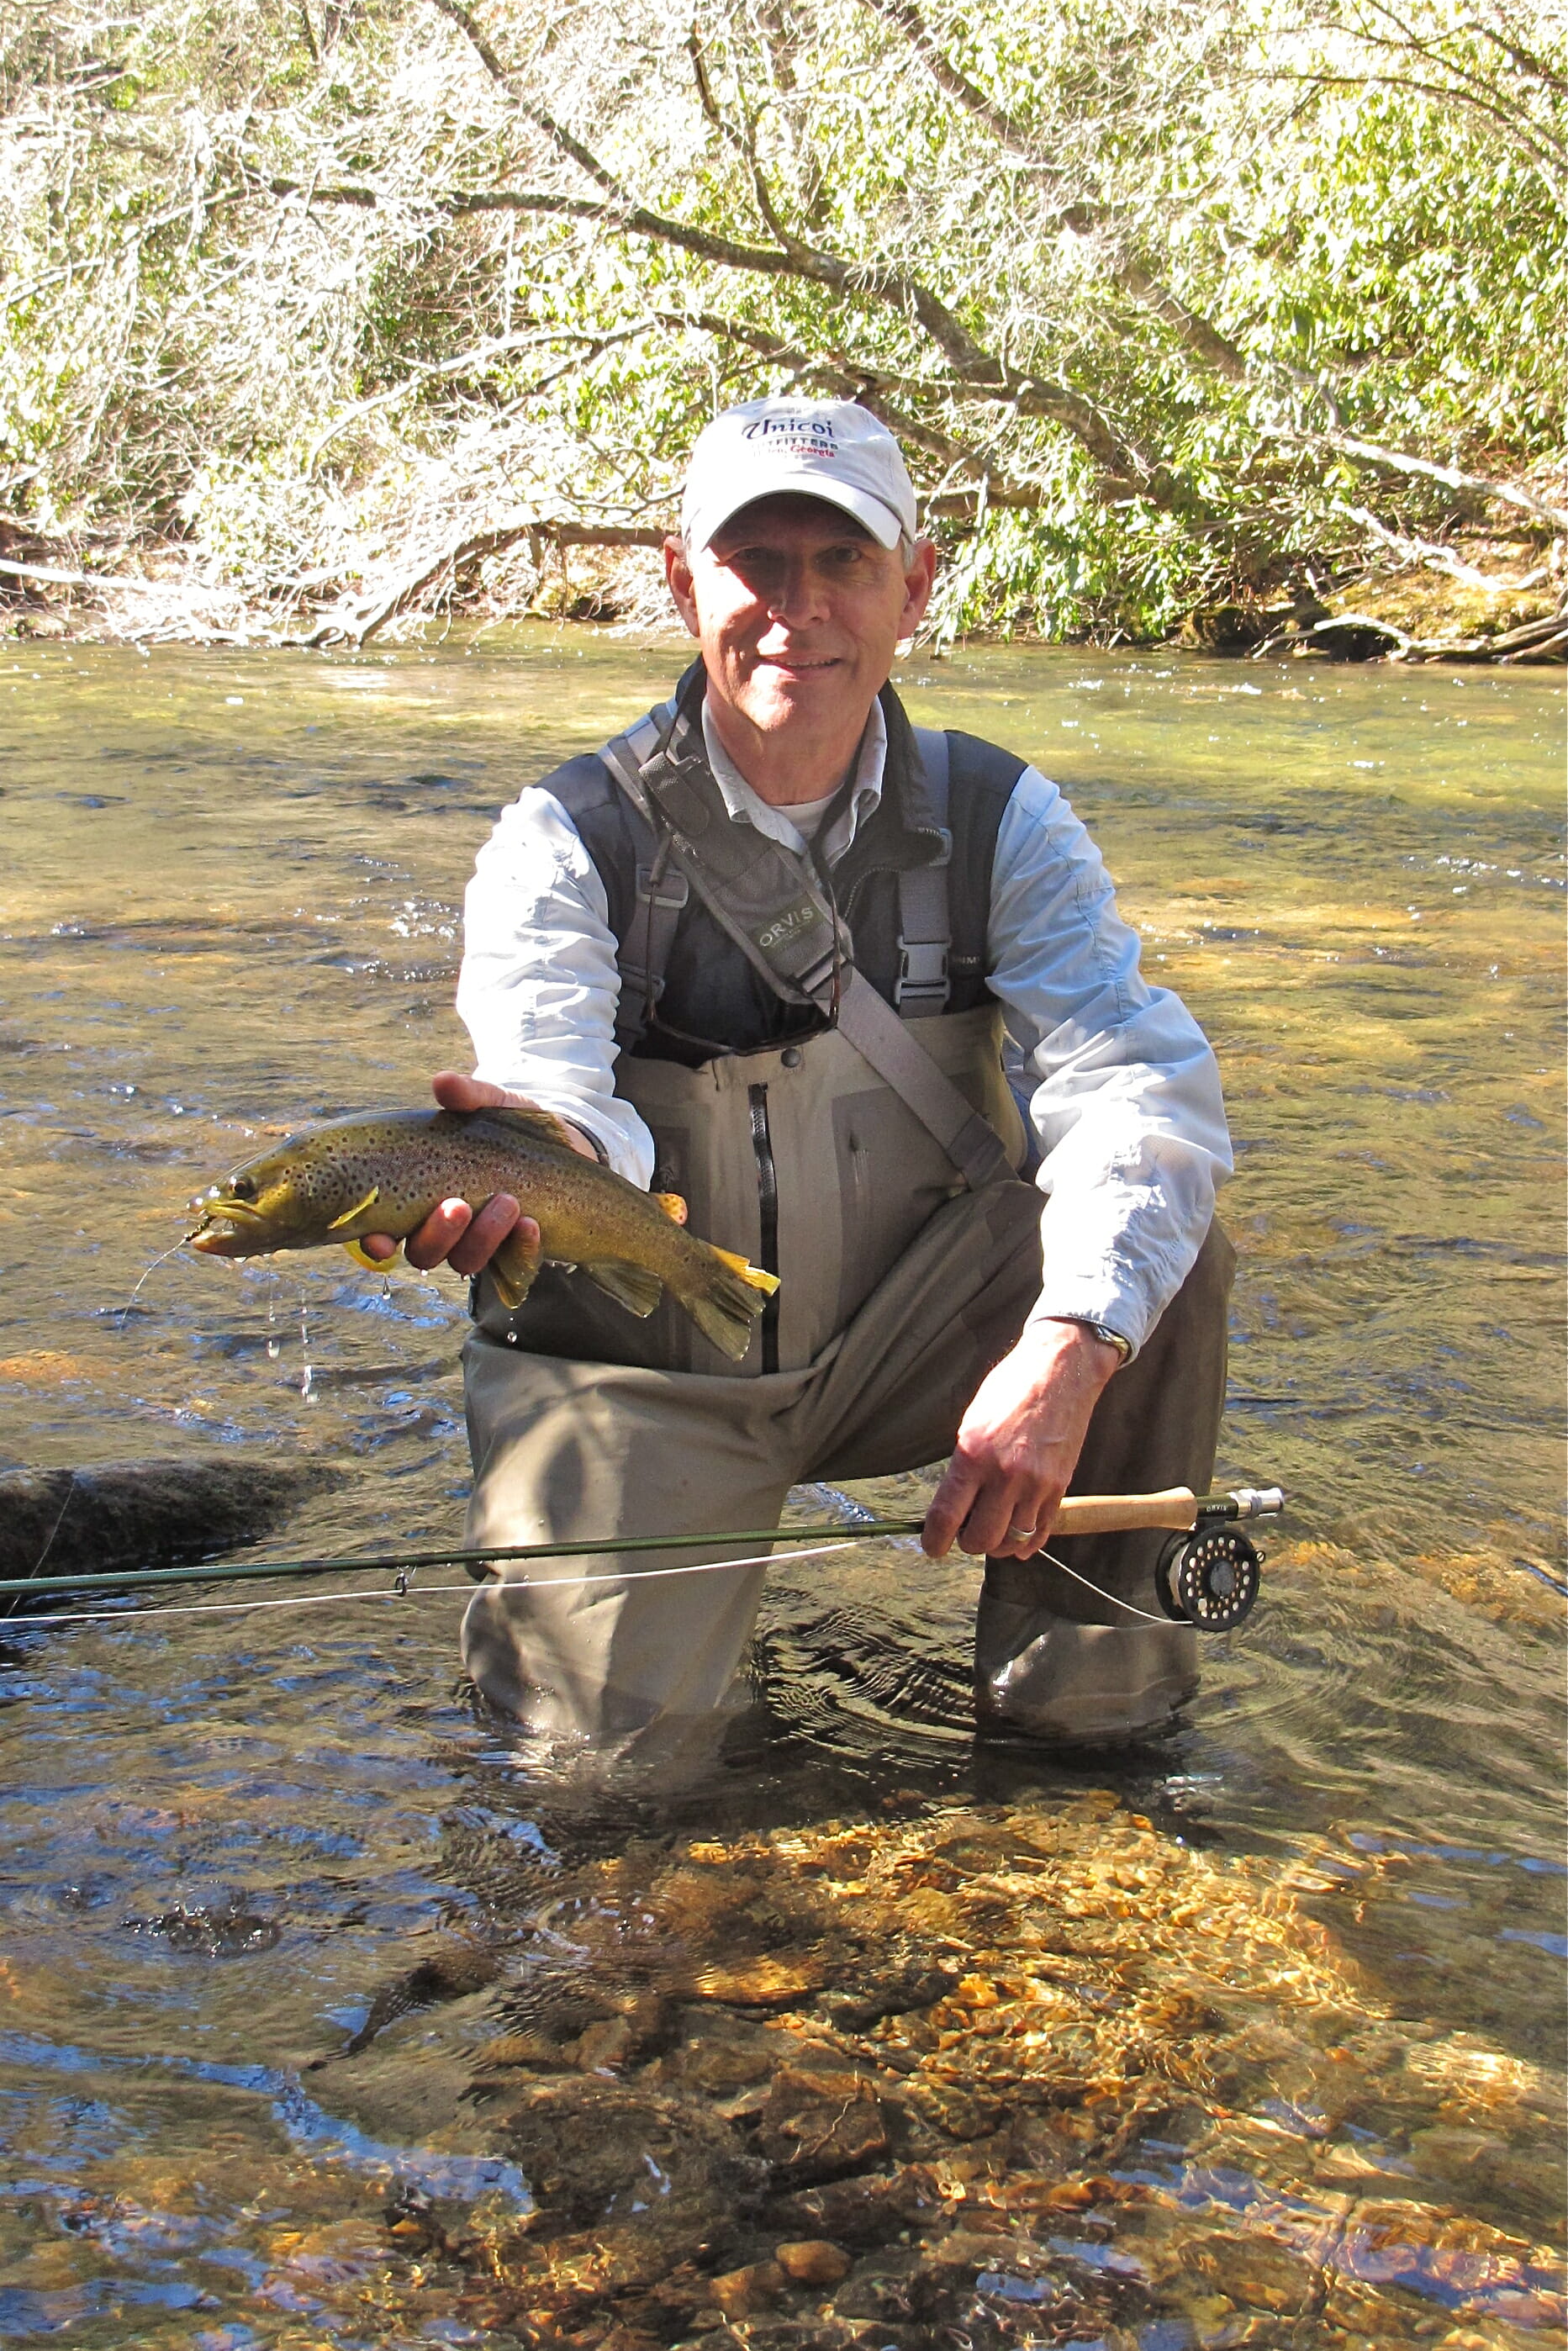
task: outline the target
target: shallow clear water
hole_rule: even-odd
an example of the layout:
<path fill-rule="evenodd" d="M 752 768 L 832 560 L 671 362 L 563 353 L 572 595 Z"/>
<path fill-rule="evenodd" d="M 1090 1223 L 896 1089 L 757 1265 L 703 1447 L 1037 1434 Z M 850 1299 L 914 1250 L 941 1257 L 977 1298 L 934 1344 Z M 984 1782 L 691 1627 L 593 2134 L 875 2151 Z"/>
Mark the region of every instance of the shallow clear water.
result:
<path fill-rule="evenodd" d="M 910 672 L 913 713 L 1008 741 L 1063 782 L 1099 838 L 1154 968 L 1192 1003 L 1220 1050 L 1239 1159 L 1223 1212 L 1241 1255 L 1221 1481 L 1282 1482 L 1292 1499 L 1255 1618 L 1207 1649 L 1204 1693 L 1168 1744 L 1087 1774 L 973 1745 L 966 1723 L 970 1567 L 882 1543 L 776 1572 L 756 1660 L 757 1707 L 683 1786 L 553 1781 L 472 1707 L 455 1669 L 459 1593 L 375 1594 L 285 1608 L 5 1629 L 0 1959 L 0 2337 L 204 2346 L 465 2341 L 526 2323 L 464 2301 L 475 2254 L 441 2264 L 395 2199 L 421 2187 L 482 2235 L 527 2205 L 526 2167 L 475 2084 L 475 2057 L 559 1956 L 562 1902 L 597 1917 L 621 1855 L 762 1835 L 778 1868 L 816 1870 L 788 1840 L 870 1822 L 868 1851 L 955 1823 L 1093 1854 L 1092 1787 L 1151 1863 L 1150 1945 L 1205 1973 L 1192 1872 L 1226 1867 L 1329 1954 L 1312 1984 L 1259 1988 L 1250 2032 L 1305 2032 L 1340 2000 L 1453 2061 L 1429 2108 L 1379 2100 L 1364 2033 L 1300 2129 L 1307 2077 L 1191 2092 L 1194 2133 L 1253 2128 L 1223 2159 L 1274 2196 L 1343 2196 L 1351 2151 L 1397 2183 L 1399 2245 L 1469 2247 L 1463 2257 L 1301 2258 L 1304 2276 L 1358 2277 L 1367 2308 L 1229 2280 L 1220 2311 L 1196 2253 L 1125 2341 L 1385 2341 L 1525 2342 L 1552 2333 L 1561 2189 L 1552 2138 L 1562 1987 L 1561 695 L 1545 676 L 990 651 Z M 450 1539 L 462 1520 L 461 1286 L 312 1258 L 239 1269 L 178 1257 L 137 1278 L 180 1235 L 183 1202 L 278 1123 L 422 1097 L 426 1072 L 465 1052 L 451 1008 L 463 882 L 495 812 L 524 782 L 648 705 L 672 675 L 671 649 L 548 633 L 355 658 L 23 647 L 0 672 L 1 1458 L 70 1467 L 171 1454 L 330 1462 L 344 1473 L 273 1539 L 272 1556 Z M 465 1939 L 498 1954 L 493 1982 L 391 2018 L 362 2051 L 311 2073 L 402 1969 Z M 964 2323 L 974 2342 L 1096 2340 L 1093 2314 L 1044 2319 L 1022 2254 Z M 1276 2207 L 1231 2200 L 1223 2232 L 1291 2245 Z M 633 1962 L 587 1936 L 571 1966 L 615 1991 Z M 1140 2195 L 1196 2210 L 1156 2147 Z M 919 1481 L 886 1480 L 856 1498 L 906 1502 Z"/>

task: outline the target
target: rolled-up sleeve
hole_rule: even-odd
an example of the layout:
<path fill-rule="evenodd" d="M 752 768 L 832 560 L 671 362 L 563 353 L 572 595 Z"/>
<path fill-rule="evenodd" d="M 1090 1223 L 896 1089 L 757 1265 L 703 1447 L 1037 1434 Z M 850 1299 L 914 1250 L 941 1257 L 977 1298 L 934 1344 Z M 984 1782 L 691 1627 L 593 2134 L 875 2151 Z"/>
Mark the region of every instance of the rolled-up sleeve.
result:
<path fill-rule="evenodd" d="M 616 1171 L 646 1190 L 655 1159 L 652 1137 L 632 1105 L 614 1092 L 615 1019 L 621 984 L 603 883 L 564 808 L 551 794 L 535 787 L 505 810 L 479 857 L 465 901 L 465 946 L 455 1002 L 473 1042 L 476 1076 L 521 1094 L 581 1127 L 602 1144 Z"/>
<path fill-rule="evenodd" d="M 1030 768 L 1015 787 L 998 832 L 993 868 L 988 944 L 989 986 L 1005 1008 L 1009 1030 L 1021 1051 L 1042 1161 L 1044 1280 L 1030 1322 L 1057 1317 L 1099 1321 L 1138 1348 L 1192 1268 L 1212 1217 L 1216 1190 L 1233 1167 L 1218 1070 L 1208 1041 L 1178 998 L 1143 980 L 1136 935 L 1121 918 L 1100 852 L 1058 789 Z"/>

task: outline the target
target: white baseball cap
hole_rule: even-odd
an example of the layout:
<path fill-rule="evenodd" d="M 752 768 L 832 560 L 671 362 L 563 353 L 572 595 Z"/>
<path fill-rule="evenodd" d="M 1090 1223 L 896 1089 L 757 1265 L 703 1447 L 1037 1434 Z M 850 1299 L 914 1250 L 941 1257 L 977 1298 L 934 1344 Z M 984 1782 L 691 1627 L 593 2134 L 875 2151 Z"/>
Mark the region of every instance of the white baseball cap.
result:
<path fill-rule="evenodd" d="M 855 517 L 885 549 L 896 546 L 901 531 L 915 538 L 918 529 L 915 493 L 898 443 L 879 419 L 854 402 L 775 397 L 745 403 L 723 412 L 704 430 L 693 448 L 683 495 L 682 534 L 689 549 L 704 549 L 732 515 L 758 499 L 788 491 L 830 502 Z"/>

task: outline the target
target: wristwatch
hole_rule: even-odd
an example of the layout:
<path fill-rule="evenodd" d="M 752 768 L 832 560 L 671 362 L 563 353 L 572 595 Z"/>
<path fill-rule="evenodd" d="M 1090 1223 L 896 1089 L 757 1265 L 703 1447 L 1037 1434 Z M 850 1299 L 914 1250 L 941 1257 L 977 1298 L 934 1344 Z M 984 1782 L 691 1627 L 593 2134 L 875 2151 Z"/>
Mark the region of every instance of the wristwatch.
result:
<path fill-rule="evenodd" d="M 1123 1335 L 1103 1323 L 1080 1317 L 1065 1317 L 1061 1319 L 1077 1322 L 1098 1340 L 1114 1348 L 1118 1353 L 1120 1368 L 1128 1363 L 1134 1353 L 1132 1343 Z"/>

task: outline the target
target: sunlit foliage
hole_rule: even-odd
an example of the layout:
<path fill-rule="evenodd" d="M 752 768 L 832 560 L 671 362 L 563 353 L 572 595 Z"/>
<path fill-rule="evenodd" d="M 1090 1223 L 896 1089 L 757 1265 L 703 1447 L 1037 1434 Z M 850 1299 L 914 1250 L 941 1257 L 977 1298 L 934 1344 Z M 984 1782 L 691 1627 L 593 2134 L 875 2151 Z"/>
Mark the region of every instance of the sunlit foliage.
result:
<path fill-rule="evenodd" d="M 1035 0 L 985 13 L 910 0 L 13 0 L 1 60 L 5 329 L 0 342 L 0 516 L 76 549 L 178 541 L 200 576 L 283 609 L 355 582 L 509 561 L 529 521 L 648 531 L 665 522 L 685 451 L 714 406 L 779 387 L 865 398 L 902 431 L 951 556 L 943 622 L 1149 633 L 1202 597 L 1284 595 L 1351 559 L 1375 529 L 1439 534 L 1486 514 L 1547 534 L 1555 517 L 1563 349 L 1561 186 L 1568 129 L 1568 42 L 1546 1 Z"/>

